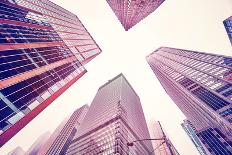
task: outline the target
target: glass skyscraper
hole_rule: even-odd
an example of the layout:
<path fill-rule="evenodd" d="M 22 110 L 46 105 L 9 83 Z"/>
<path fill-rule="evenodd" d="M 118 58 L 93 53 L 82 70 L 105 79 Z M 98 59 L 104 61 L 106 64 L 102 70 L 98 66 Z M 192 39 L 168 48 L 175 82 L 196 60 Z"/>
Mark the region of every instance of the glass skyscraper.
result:
<path fill-rule="evenodd" d="M 163 140 L 159 140 L 153 141 L 153 143 L 154 151 L 155 155 L 179 155 L 178 151 L 176 149 L 165 133 L 159 121 L 158 121 L 154 123 L 154 128 L 153 132 L 154 134 L 154 138 L 164 138 Z"/>
<path fill-rule="evenodd" d="M 111 8 L 123 26 L 126 31 L 128 30 L 135 25 L 145 18 L 150 14 L 156 10 L 165 0 L 107 0 L 108 3 Z"/>
<path fill-rule="evenodd" d="M 153 150 L 152 146 L 151 141 L 142 141 L 135 143 L 130 148 L 126 143 L 141 139 L 150 138 L 147 126 L 143 112 L 139 97 L 126 79 L 122 74 L 120 74 L 100 87 L 97 93 L 90 106 L 89 110 L 80 127 L 68 149 L 66 153 L 68 155 L 74 154 L 81 155 L 87 154 L 96 155 L 100 154 L 109 155 L 115 154 L 120 155 L 136 154 L 137 155 L 145 155 L 151 153 L 151 155 Z"/>
<path fill-rule="evenodd" d="M 189 120 L 184 120 L 184 121 L 181 125 L 185 131 L 186 133 L 189 137 L 193 143 L 200 154 L 201 155 L 206 155 L 210 153 L 206 153 L 206 152 L 203 145 L 202 144 L 200 140 L 197 136 L 196 134 L 196 130 L 194 126 L 193 126 Z"/>
<path fill-rule="evenodd" d="M 1 0 L 0 3 L 0 147 L 20 130 L 69 87 L 82 76 L 87 72 L 83 65 L 102 52 L 80 21 L 77 16 L 57 5 L 47 0 Z"/>
<path fill-rule="evenodd" d="M 232 46 L 232 16 L 223 21 L 223 23 L 225 27 L 227 33 L 230 40 Z"/>
<path fill-rule="evenodd" d="M 65 153 L 75 134 L 78 131 L 79 127 L 83 120 L 85 116 L 88 111 L 89 106 L 87 105 L 85 105 L 75 111 L 64 126 L 60 132 L 56 137 L 49 149 L 46 152 L 42 151 L 39 152 L 39 155 L 56 155 L 65 154 Z M 42 149 L 43 151 L 43 148 Z"/>
<path fill-rule="evenodd" d="M 202 142 L 211 154 L 226 154 L 224 155 L 232 154 L 232 106 L 232 57 L 220 55 L 210 54 L 201 52 L 165 47 L 161 47 L 146 57 L 151 68 L 168 94 L 185 115 L 195 128 L 198 136 Z"/>

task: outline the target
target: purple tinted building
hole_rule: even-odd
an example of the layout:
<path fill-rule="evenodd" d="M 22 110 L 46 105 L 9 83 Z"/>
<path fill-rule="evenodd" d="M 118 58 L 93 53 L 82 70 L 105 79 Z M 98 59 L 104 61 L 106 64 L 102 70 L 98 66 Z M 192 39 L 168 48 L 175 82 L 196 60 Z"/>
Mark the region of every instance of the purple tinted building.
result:
<path fill-rule="evenodd" d="M 101 51 L 98 46 L 80 21 L 77 16 L 57 5 L 47 0 L 1 0 L 0 3 L 0 147 L 25 126 L 54 100 L 87 72 L 83 65 L 98 55 Z"/>
<path fill-rule="evenodd" d="M 230 40 L 232 46 L 232 16 L 223 21 L 223 23 L 227 32 L 228 36 Z"/>
<path fill-rule="evenodd" d="M 108 3 L 111 8 L 123 26 L 126 31 L 138 23 L 143 19 L 156 10 L 165 0 L 107 0 Z"/>
<path fill-rule="evenodd" d="M 147 126 L 143 112 L 139 97 L 138 96 L 124 76 L 120 74 L 100 87 L 94 99 L 93 100 L 88 112 L 68 149 L 67 153 L 68 155 L 75 154 L 90 154 L 95 155 L 99 154 L 110 155 L 114 154 L 121 155 L 135 154 L 144 155 L 149 154 L 153 150 L 151 142 L 149 141 L 138 142 L 132 147 L 127 146 L 127 143 L 136 140 L 141 139 L 150 138 Z"/>
<path fill-rule="evenodd" d="M 66 151 L 76 132 L 78 131 L 79 127 L 83 120 L 87 112 L 89 107 L 88 105 L 85 105 L 75 111 L 64 126 L 63 127 L 62 129 L 56 137 L 55 139 L 48 150 L 45 151 L 40 151 L 38 155 L 56 155 L 65 154 Z M 41 149 L 43 150 L 43 148 Z"/>
<path fill-rule="evenodd" d="M 181 110 L 192 124 L 196 130 L 196 133 L 202 142 L 211 154 L 232 154 L 232 77 L 232 58 L 226 56 L 211 54 L 181 49 L 162 47 L 147 56 L 147 61 L 167 93 Z"/>

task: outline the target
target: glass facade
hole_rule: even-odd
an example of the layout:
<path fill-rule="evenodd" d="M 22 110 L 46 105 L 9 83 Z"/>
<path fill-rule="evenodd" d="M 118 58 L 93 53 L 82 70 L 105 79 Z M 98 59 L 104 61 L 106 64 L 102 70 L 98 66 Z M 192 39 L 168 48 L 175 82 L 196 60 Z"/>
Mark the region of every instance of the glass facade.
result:
<path fill-rule="evenodd" d="M 153 146 L 155 155 L 179 155 L 178 151 L 176 149 L 169 139 L 168 138 L 164 132 L 162 127 L 159 121 L 158 121 L 154 123 L 154 131 L 153 129 L 154 134 L 154 138 L 164 138 L 167 140 L 156 140 L 151 142 L 153 142 Z"/>
<path fill-rule="evenodd" d="M 0 3 L 0 147 L 6 142 L 28 123 L 79 78 L 87 72 L 83 65 L 88 62 L 100 53 L 100 49 L 80 21 L 77 16 L 55 4 L 47 0 L 2 0 Z"/>
<path fill-rule="evenodd" d="M 184 129 L 186 133 L 192 141 L 196 148 L 200 154 L 201 155 L 207 155 L 208 153 L 206 152 L 204 147 L 197 135 L 194 127 L 189 120 L 184 120 L 184 121 L 181 125 L 183 129 Z"/>
<path fill-rule="evenodd" d="M 223 21 L 223 23 L 225 27 L 227 33 L 230 40 L 232 46 L 232 16 L 227 19 Z"/>
<path fill-rule="evenodd" d="M 119 0 L 107 0 L 108 3 L 111 8 L 123 26 L 126 31 L 128 30 L 135 25 L 145 18 L 150 14 L 156 10 L 165 0 Z"/>
<path fill-rule="evenodd" d="M 83 120 L 87 112 L 89 107 L 88 105 L 85 105 L 75 111 L 64 126 L 62 130 L 60 132 L 56 137 L 56 138 L 53 142 L 49 149 L 48 149 L 46 153 L 44 151 L 44 154 L 49 155 L 56 155 L 65 154 L 66 150 L 67 150 L 68 146 L 75 134 Z"/>
<path fill-rule="evenodd" d="M 98 155 L 96 154 L 108 155 L 117 154 L 124 155 L 133 154 L 140 155 L 152 153 L 153 148 L 151 142 L 147 141 L 135 143 L 132 147 L 127 146 L 127 143 L 136 140 L 141 139 L 150 138 L 147 126 L 139 98 L 124 76 L 120 74 L 99 88 L 99 89 L 91 105 L 87 114 L 79 128 L 70 145 L 66 154 L 70 155 L 72 154 L 76 154 L 80 155 L 85 154 Z"/>
<path fill-rule="evenodd" d="M 219 152 L 228 153 L 228 152 L 232 153 L 232 131 L 231 120 L 232 116 L 230 111 L 232 103 L 232 58 L 227 56 L 217 55 L 187 50 L 166 47 L 162 47 L 147 56 L 147 61 L 162 85 L 168 94 L 182 111 L 195 128 L 198 136 L 207 149 L 213 154 L 217 154 Z M 210 148 L 214 146 L 214 149 Z M 210 134 L 212 138 L 209 137 Z"/>

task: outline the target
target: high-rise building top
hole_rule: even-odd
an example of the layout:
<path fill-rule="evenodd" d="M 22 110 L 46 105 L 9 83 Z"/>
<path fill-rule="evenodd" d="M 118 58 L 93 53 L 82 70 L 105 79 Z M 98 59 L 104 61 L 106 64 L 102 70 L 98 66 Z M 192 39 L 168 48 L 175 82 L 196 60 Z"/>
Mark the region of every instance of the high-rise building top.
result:
<path fill-rule="evenodd" d="M 228 36 L 230 40 L 232 46 L 232 16 L 223 21 L 223 23 L 227 32 Z"/>
<path fill-rule="evenodd" d="M 2 0 L 0 3 L 0 85 L 0 147 L 6 142 L 37 115 L 79 78 L 87 72 L 83 65 L 88 62 L 100 53 L 100 49 L 78 18 L 77 16 L 57 5 L 47 0 Z"/>
<path fill-rule="evenodd" d="M 189 137 L 193 143 L 200 154 L 201 155 L 207 155 L 210 153 L 207 153 L 202 143 L 198 137 L 197 138 L 196 130 L 195 128 L 189 120 L 184 120 L 184 121 L 181 125 L 185 131 L 186 133 Z"/>
<path fill-rule="evenodd" d="M 69 144 L 73 138 L 73 137 L 78 130 L 80 125 L 82 122 L 87 112 L 89 107 L 88 105 L 85 105 L 75 111 L 64 126 L 60 132 L 56 137 L 49 149 L 46 152 L 40 151 L 41 152 L 37 155 L 56 155 L 65 154 L 66 151 L 69 145 Z M 42 149 L 43 151 L 43 148 Z"/>
<path fill-rule="evenodd" d="M 131 86 L 122 74 L 120 74 L 111 80 L 101 87 L 99 89 L 94 99 L 93 100 L 88 112 L 81 125 L 71 144 L 66 154 L 118 154 L 122 155 L 130 153 L 131 154 L 147 154 L 152 151 L 152 146 L 150 141 L 140 142 L 136 143 L 134 147 L 128 147 L 126 143 L 139 139 L 150 138 L 147 126 L 139 98 Z"/>
<path fill-rule="evenodd" d="M 154 123 L 154 127 L 153 134 L 154 138 L 158 138 L 157 139 L 161 138 L 163 140 L 157 140 L 153 141 L 153 146 L 155 155 L 179 155 L 178 151 L 176 149 L 168 137 L 165 133 L 159 121 L 158 121 Z"/>
<path fill-rule="evenodd" d="M 231 144 L 232 138 L 232 113 L 231 109 L 232 97 L 232 58 L 227 56 L 218 55 L 181 49 L 162 47 L 147 56 L 147 60 L 152 69 L 168 94 L 182 111 L 195 128 L 202 142 L 210 152 L 215 153 L 221 152 L 226 153 L 232 153 L 232 148 Z M 209 135 L 213 135 L 211 139 Z"/>
<path fill-rule="evenodd" d="M 165 0 L 120 0 L 122 1 L 114 0 L 107 0 L 108 3 L 120 22 L 122 22 L 121 23 L 126 31 L 138 23 L 146 17 L 157 9 Z"/>

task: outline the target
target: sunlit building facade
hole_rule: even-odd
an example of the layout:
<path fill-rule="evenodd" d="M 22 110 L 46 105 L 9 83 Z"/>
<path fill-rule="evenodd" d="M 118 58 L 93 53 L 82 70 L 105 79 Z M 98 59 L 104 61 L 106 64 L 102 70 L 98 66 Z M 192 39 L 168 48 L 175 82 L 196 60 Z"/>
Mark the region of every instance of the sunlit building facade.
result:
<path fill-rule="evenodd" d="M 223 23 L 225 27 L 227 33 L 230 40 L 232 46 L 232 16 L 223 21 Z"/>
<path fill-rule="evenodd" d="M 87 154 L 96 155 L 100 154 L 109 155 L 115 154 L 120 155 L 139 155 L 152 154 L 153 149 L 152 146 L 151 141 L 143 141 L 135 143 L 132 147 L 127 146 L 127 143 L 136 140 L 141 139 L 150 138 L 147 126 L 143 112 L 139 97 L 138 96 L 126 79 L 122 74 L 120 74 L 100 87 L 97 93 L 90 106 L 89 110 L 80 127 L 68 149 L 66 153 L 67 155 L 76 154 L 80 155 Z"/>
<path fill-rule="evenodd" d="M 189 120 L 184 120 L 184 121 L 181 125 L 183 129 L 184 129 L 186 133 L 189 137 L 195 146 L 198 151 L 200 155 L 207 155 L 210 154 L 206 152 L 204 147 L 202 143 L 198 137 L 196 133 L 196 129 L 195 128 Z"/>
<path fill-rule="evenodd" d="M 194 51 L 165 47 L 161 47 L 146 57 L 151 68 L 157 77 L 167 93 L 185 115 L 195 128 L 198 136 L 207 149 L 212 154 L 232 154 L 232 111 L 232 58 L 230 57 Z"/>
<path fill-rule="evenodd" d="M 163 137 L 163 140 L 157 140 L 151 142 L 153 142 L 153 146 L 155 155 L 179 155 L 178 151 L 176 149 L 168 137 L 165 133 L 159 121 L 158 121 L 154 123 L 154 127 L 153 131 L 154 135 L 154 138 L 160 138 L 162 139 Z"/>
<path fill-rule="evenodd" d="M 80 21 L 77 16 L 57 5 L 47 0 L 1 0 L 0 3 L 0 86 L 0 147 L 6 142 L 49 105 L 54 100 L 76 81 L 87 72 L 82 65 L 88 62 L 100 53 L 100 49 Z"/>
<path fill-rule="evenodd" d="M 64 126 L 60 132 L 56 137 L 49 149 L 45 152 L 40 151 L 39 155 L 56 155 L 65 154 L 76 132 L 78 131 L 79 127 L 83 120 L 87 112 L 89 107 L 88 105 L 85 105 L 75 111 Z M 42 150 L 44 149 L 43 147 Z"/>
<path fill-rule="evenodd" d="M 111 8 L 123 26 L 126 31 L 128 30 L 135 25 L 145 18 L 150 14 L 156 10 L 165 0 L 119 0 L 107 0 L 108 3 Z"/>

